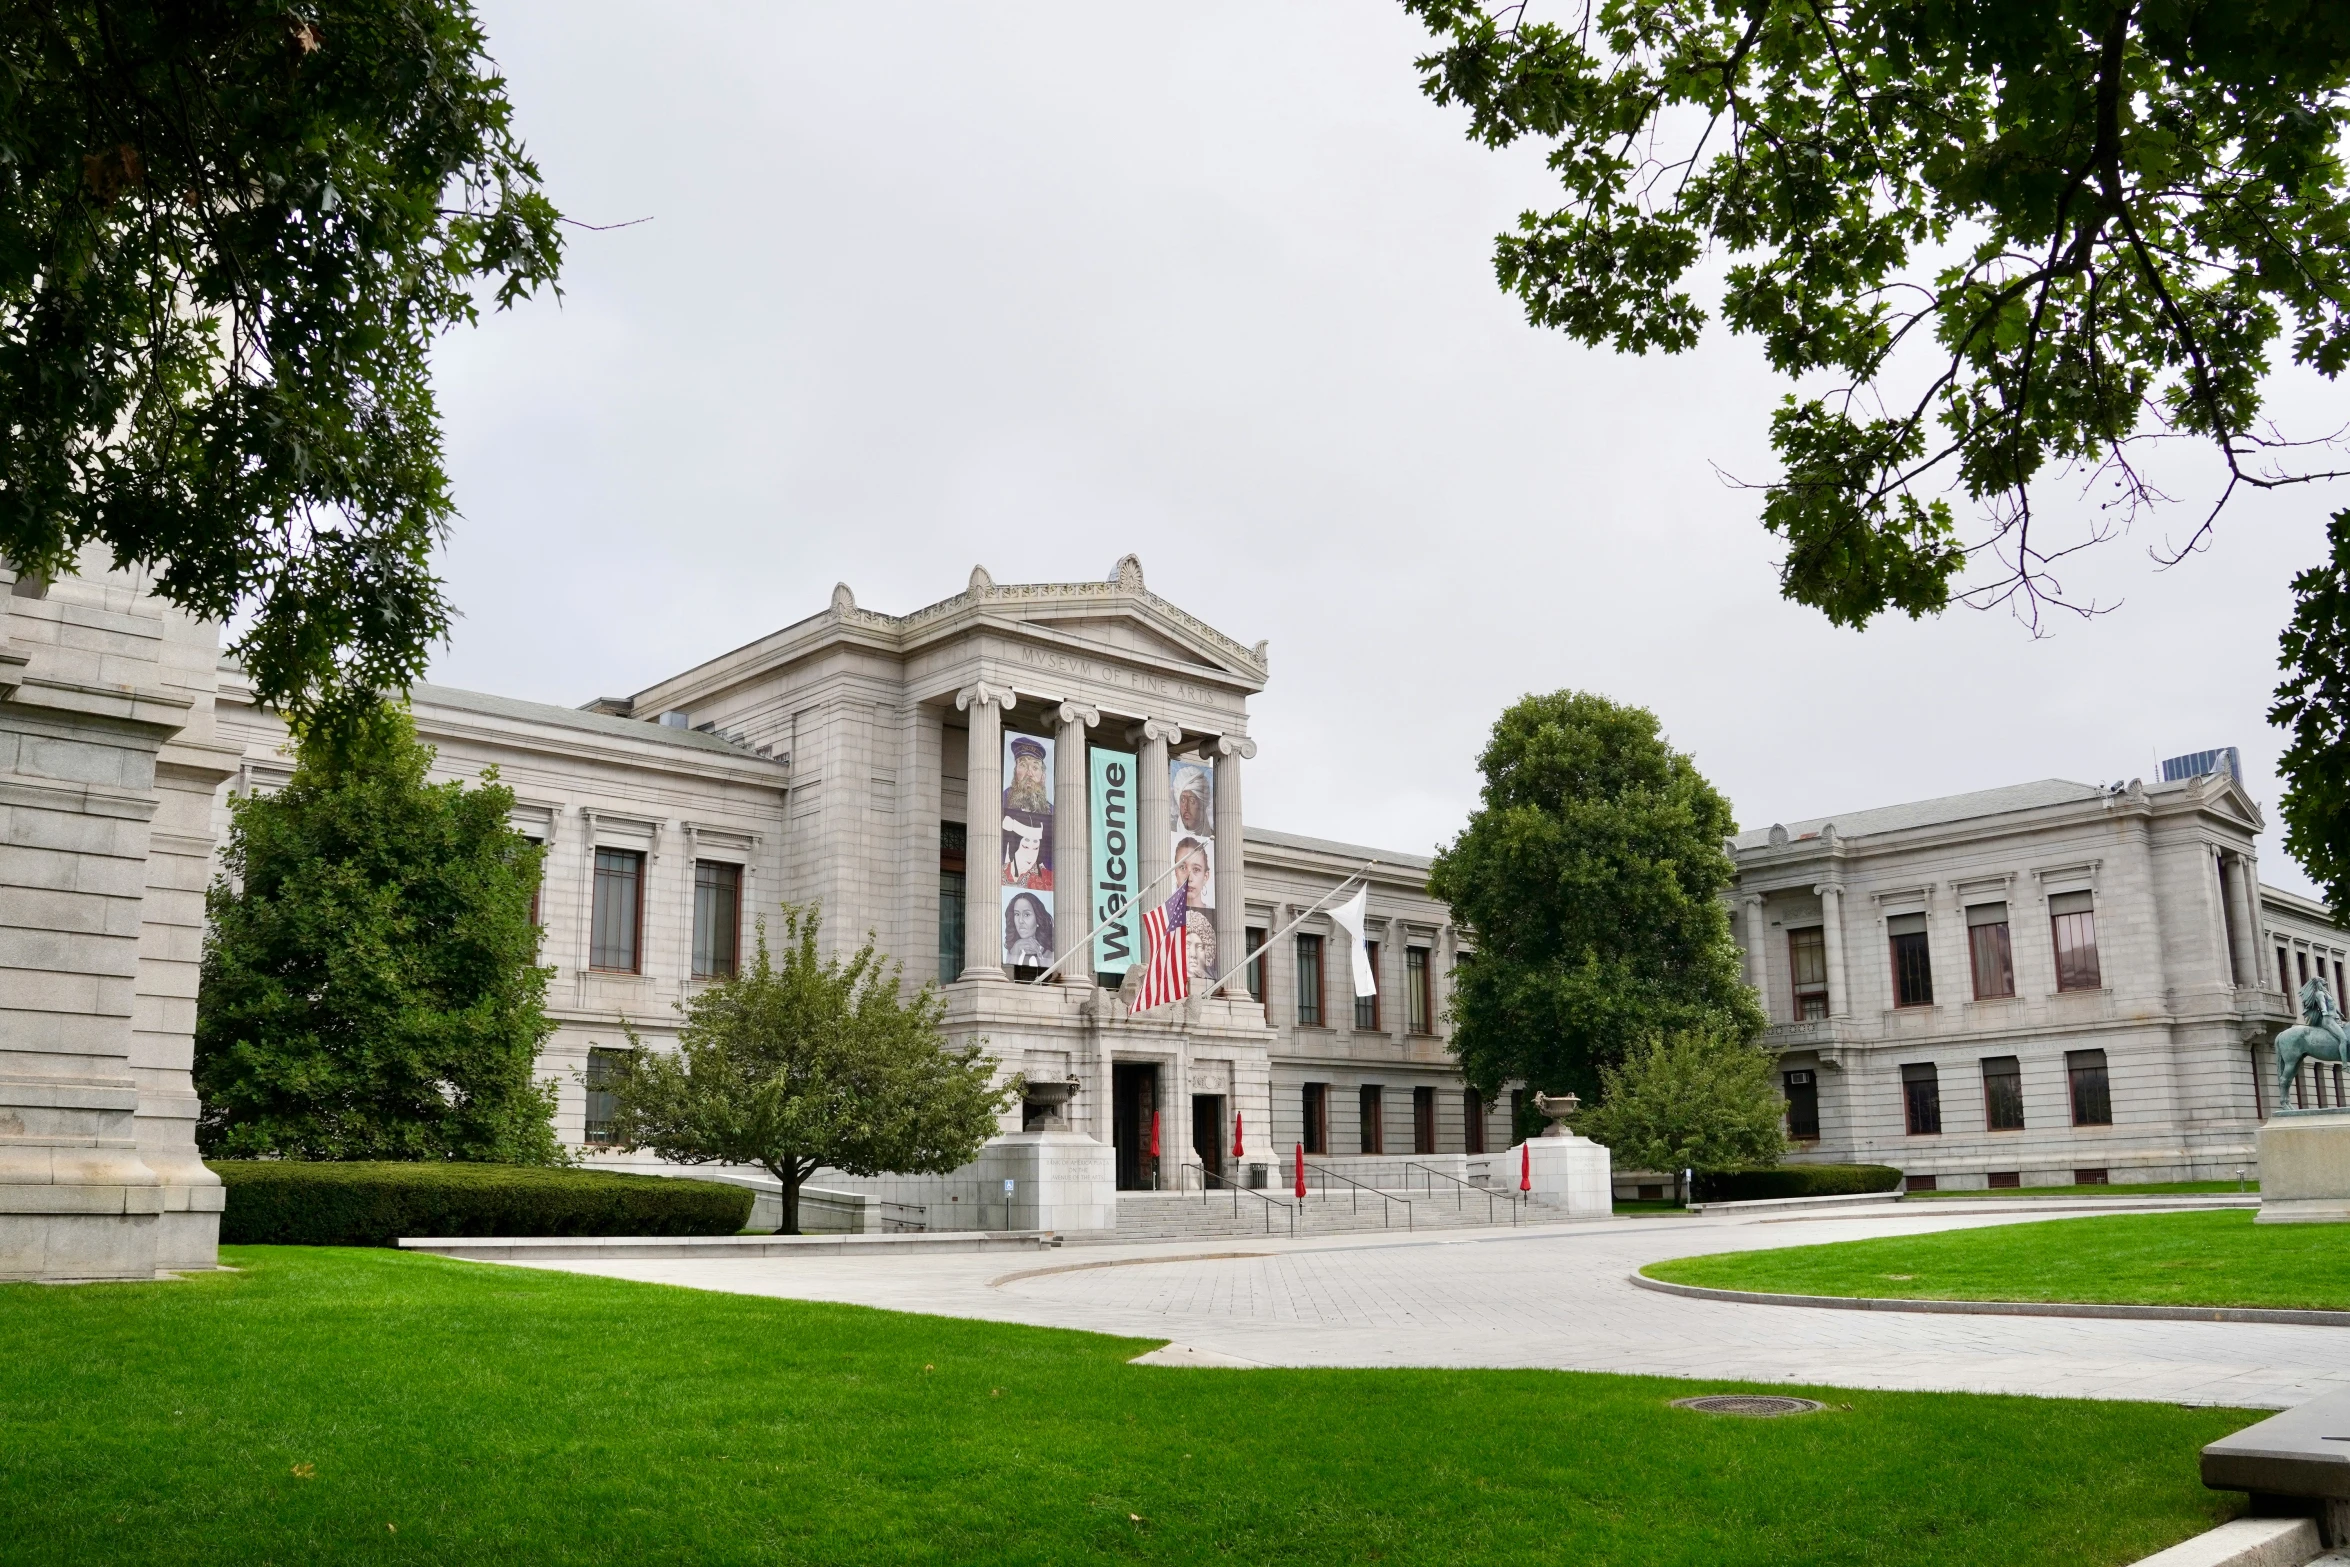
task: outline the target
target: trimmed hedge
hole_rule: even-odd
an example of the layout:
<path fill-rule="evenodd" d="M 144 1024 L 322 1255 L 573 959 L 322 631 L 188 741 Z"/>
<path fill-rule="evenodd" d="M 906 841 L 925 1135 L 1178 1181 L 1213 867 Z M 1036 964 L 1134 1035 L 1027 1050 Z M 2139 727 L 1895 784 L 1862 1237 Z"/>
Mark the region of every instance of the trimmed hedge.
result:
<path fill-rule="evenodd" d="M 592 1170 L 465 1163 L 323 1162 L 271 1161 L 206 1161 L 227 1187 L 220 1236 L 222 1243 L 390 1247 L 401 1237 L 690 1236 L 735 1234 L 746 1225 L 755 1198 L 751 1189 L 708 1181 Z"/>
<path fill-rule="evenodd" d="M 1696 1173 L 1693 1184 L 1696 1201 L 1734 1201 L 1885 1192 L 1899 1189 L 1904 1181 L 1900 1169 L 1880 1165 L 1798 1164 L 1773 1167 Z"/>

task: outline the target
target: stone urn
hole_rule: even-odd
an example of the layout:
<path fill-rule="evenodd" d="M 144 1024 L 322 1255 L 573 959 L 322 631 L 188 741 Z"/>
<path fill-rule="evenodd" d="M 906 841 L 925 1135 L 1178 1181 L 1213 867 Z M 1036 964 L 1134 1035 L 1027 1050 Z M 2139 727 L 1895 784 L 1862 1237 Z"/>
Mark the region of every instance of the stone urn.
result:
<path fill-rule="evenodd" d="M 1536 1108 L 1551 1122 L 1541 1135 L 1556 1139 L 1575 1135 L 1568 1123 L 1569 1119 L 1580 1107 L 1579 1097 L 1572 1093 L 1559 1096 L 1552 1096 L 1538 1092 L 1535 1097 Z"/>
<path fill-rule="evenodd" d="M 1064 1110 L 1079 1088 L 1079 1081 L 1073 1076 L 1065 1081 L 1037 1081 L 1028 1083 L 1024 1090 L 1024 1103 L 1027 1111 L 1025 1130 L 1041 1132 L 1068 1130 Z"/>

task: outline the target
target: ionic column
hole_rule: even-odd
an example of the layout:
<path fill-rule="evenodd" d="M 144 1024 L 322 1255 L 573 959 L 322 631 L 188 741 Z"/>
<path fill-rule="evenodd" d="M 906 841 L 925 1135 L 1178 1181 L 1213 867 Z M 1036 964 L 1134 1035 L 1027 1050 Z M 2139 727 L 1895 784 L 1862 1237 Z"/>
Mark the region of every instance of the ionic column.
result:
<path fill-rule="evenodd" d="M 1146 908 L 1171 896 L 1173 888 L 1164 881 L 1171 864 L 1169 745 L 1183 737 L 1180 725 L 1147 718 L 1133 731 L 1138 760 L 1136 842 L 1138 906 Z"/>
<path fill-rule="evenodd" d="M 1748 980 L 1767 1011 L 1768 1007 L 1768 992 L 1766 978 L 1764 899 L 1761 894 L 1748 894 L 1743 899 L 1746 927 L 1746 965 Z"/>
<path fill-rule="evenodd" d="M 955 706 L 968 714 L 965 958 L 964 978 L 986 982 L 1007 980 L 1002 961 L 1001 838 L 1002 781 L 1001 777 L 1002 711 L 1013 695 L 1007 690 L 976 683 L 956 693 Z"/>
<path fill-rule="evenodd" d="M 1055 925 L 1065 963 L 1060 972 L 1067 984 L 1091 986 L 1095 979 L 1091 944 L 1085 940 L 1091 929 L 1093 908 L 1090 846 L 1089 767 L 1086 751 L 1087 729 L 1101 720 L 1098 709 L 1069 700 L 1057 708 L 1054 845 Z M 1075 956 L 1068 956 L 1071 945 L 1084 944 Z"/>
<path fill-rule="evenodd" d="M 1217 947 L 1219 965 L 1230 972 L 1230 984 L 1246 985 L 1238 965 L 1246 950 L 1246 883 L 1242 807 L 1241 762 L 1257 753 L 1252 739 L 1229 735 L 1217 739 L 1214 749 L 1214 831 Z"/>
<path fill-rule="evenodd" d="M 1849 1016 L 1844 930 L 1843 888 L 1836 884 L 1821 884 L 1815 890 L 1822 899 L 1823 920 L 1831 1018 Z"/>
<path fill-rule="evenodd" d="M 2237 985 L 2253 988 L 2264 987 L 2259 927 L 2254 899 L 2250 864 L 2243 855 L 2231 852 L 2224 857 L 2227 871 L 2225 892 L 2230 901 L 2233 958 Z"/>

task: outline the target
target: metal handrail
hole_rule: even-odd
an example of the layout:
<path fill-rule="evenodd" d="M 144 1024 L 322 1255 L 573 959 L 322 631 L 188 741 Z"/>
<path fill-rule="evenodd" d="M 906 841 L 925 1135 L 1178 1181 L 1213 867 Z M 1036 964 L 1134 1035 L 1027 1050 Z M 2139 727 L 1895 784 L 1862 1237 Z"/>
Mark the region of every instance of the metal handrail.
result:
<path fill-rule="evenodd" d="M 1453 1183 L 1462 1190 L 1456 1193 L 1456 1210 L 1460 1209 L 1465 1201 L 1464 1192 L 1477 1192 L 1488 1199 L 1488 1223 L 1494 1222 L 1492 1204 L 1497 1198 L 1508 1204 L 1513 1228 L 1517 1225 L 1519 1212 L 1524 1200 L 1519 1194 L 1486 1186 L 1478 1186 L 1446 1172 L 1408 1160 L 1404 1166 L 1407 1176 L 1407 1191 L 1410 1171 L 1417 1169 L 1430 1177 L 1430 1192 L 1433 1197 L 1433 1178 L 1440 1177 Z"/>
<path fill-rule="evenodd" d="M 1218 1172 L 1209 1170 L 1204 1164 L 1194 1166 L 1179 1163 L 1179 1191 L 1187 1189 L 1191 1171 L 1196 1169 L 1201 1179 L 1203 1207 L 1207 1201 L 1210 1180 L 1222 1182 L 1232 1193 L 1232 1209 L 1236 1218 L 1239 1212 L 1238 1199 L 1243 1193 L 1260 1201 L 1264 1206 L 1265 1233 L 1270 1234 L 1271 1212 L 1277 1208 L 1288 1212 L 1290 1233 L 1293 1238 L 1296 1232 L 1296 1206 L 1274 1197 L 1268 1193 L 1244 1187 Z"/>
<path fill-rule="evenodd" d="M 1354 1189 L 1350 1194 L 1354 1211 L 1359 1213 L 1359 1197 L 1361 1192 L 1367 1191 L 1380 1198 L 1383 1203 L 1401 1202 L 1406 1207 L 1407 1231 L 1415 1229 L 1412 1204 L 1408 1197 L 1396 1197 L 1378 1188 L 1355 1180 L 1328 1167 L 1308 1164 L 1306 1168 L 1323 1176 L 1326 1180 L 1333 1176 Z M 1382 1226 L 1387 1228 L 1390 1222 L 1388 1209 L 1382 1208 Z"/>

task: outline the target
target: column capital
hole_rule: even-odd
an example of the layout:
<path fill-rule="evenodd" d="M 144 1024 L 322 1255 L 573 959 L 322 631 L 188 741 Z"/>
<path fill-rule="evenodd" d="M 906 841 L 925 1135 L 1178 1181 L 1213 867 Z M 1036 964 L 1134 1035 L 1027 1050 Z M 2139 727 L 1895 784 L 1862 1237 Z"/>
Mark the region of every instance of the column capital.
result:
<path fill-rule="evenodd" d="M 1226 735 L 1217 738 L 1213 743 L 1216 753 L 1221 756 L 1237 757 L 1243 759 L 1253 759 L 1257 752 L 1255 742 L 1246 736 Z"/>
<path fill-rule="evenodd" d="M 1015 700 L 1015 694 L 1008 688 L 991 686 L 983 682 L 977 682 L 956 692 L 955 708 L 960 711 L 984 706 L 1009 707 Z"/>
<path fill-rule="evenodd" d="M 1814 894 L 1824 898 L 1833 895 L 1840 898 L 1845 889 L 1841 882 L 1823 882 L 1814 885 L 1813 890 Z"/>
<path fill-rule="evenodd" d="M 1057 709 L 1058 721 L 1064 725 L 1074 725 L 1089 728 L 1099 725 L 1102 717 L 1098 708 L 1075 700 L 1061 702 Z"/>
<path fill-rule="evenodd" d="M 1167 721 L 1146 717 L 1129 732 L 1134 740 L 1142 742 L 1158 741 L 1172 744 L 1181 741 L 1184 732 L 1180 725 Z"/>

